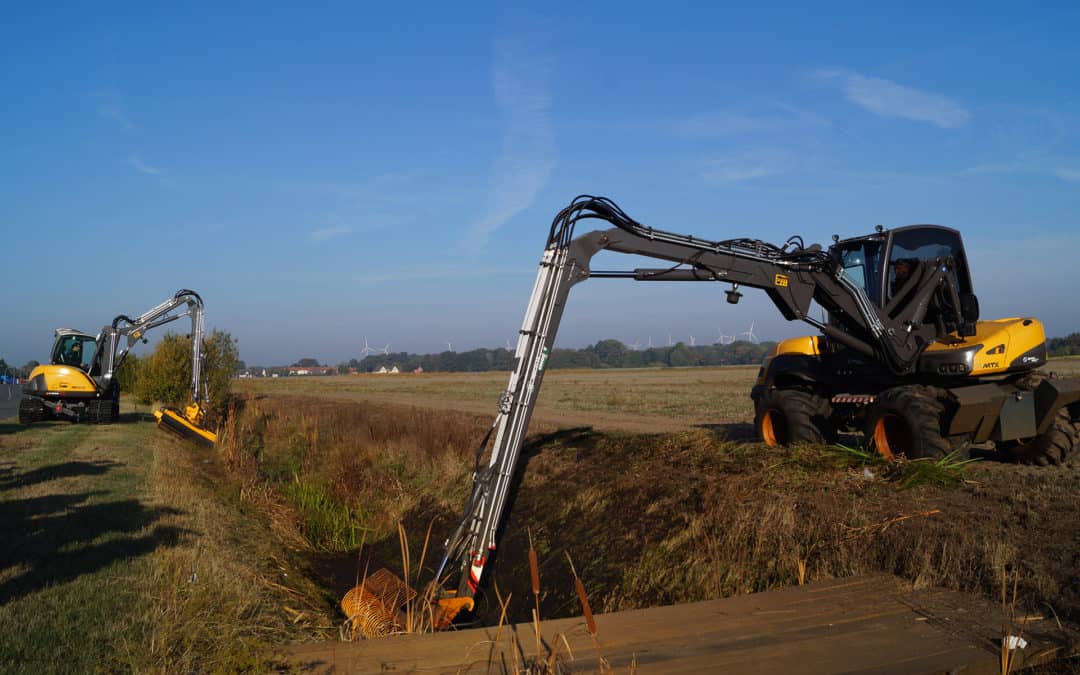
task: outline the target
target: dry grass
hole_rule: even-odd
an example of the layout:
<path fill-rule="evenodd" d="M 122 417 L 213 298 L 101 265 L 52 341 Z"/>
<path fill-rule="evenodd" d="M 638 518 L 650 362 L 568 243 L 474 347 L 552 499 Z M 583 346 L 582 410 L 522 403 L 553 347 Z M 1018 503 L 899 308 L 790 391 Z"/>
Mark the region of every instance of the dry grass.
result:
<path fill-rule="evenodd" d="M 749 392 L 757 373 L 757 366 L 708 368 L 593 370 L 557 370 L 547 372 L 534 417 L 537 427 L 587 424 L 599 429 L 621 429 L 633 431 L 681 430 L 701 424 L 726 424 L 752 421 L 753 413 Z M 495 403 L 507 385 L 508 373 L 490 372 L 486 373 L 449 373 L 278 378 L 235 381 L 234 390 L 242 395 L 263 394 L 274 396 L 299 394 L 337 401 L 356 401 L 413 405 L 439 410 L 451 410 L 490 417 L 495 411 Z"/>
<path fill-rule="evenodd" d="M 138 617 L 144 628 L 141 644 L 131 646 L 129 665 L 136 670 L 161 670 L 165 672 L 264 670 L 271 664 L 273 647 L 289 641 L 329 638 L 334 622 L 324 593 L 304 577 L 287 552 L 286 541 L 294 546 L 302 540 L 284 523 L 277 523 L 277 534 L 264 514 L 276 512 L 252 491 L 241 490 L 239 485 L 229 480 L 210 451 L 197 452 L 189 445 L 168 439 L 155 439 L 157 448 L 150 474 L 153 502 L 170 508 L 170 524 L 191 533 L 190 545 L 157 550 L 152 556 L 147 578 L 142 581 L 151 597 L 146 617 Z"/>

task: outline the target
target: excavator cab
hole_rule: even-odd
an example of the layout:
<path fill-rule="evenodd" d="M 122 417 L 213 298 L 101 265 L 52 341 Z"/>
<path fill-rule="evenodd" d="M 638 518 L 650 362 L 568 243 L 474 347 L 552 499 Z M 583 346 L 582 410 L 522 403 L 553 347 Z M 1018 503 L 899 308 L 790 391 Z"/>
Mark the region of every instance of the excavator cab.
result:
<path fill-rule="evenodd" d="M 89 372 L 94 362 L 97 350 L 97 342 L 95 337 L 74 331 L 60 330 L 53 348 L 51 363 L 55 365 L 73 366 Z"/>

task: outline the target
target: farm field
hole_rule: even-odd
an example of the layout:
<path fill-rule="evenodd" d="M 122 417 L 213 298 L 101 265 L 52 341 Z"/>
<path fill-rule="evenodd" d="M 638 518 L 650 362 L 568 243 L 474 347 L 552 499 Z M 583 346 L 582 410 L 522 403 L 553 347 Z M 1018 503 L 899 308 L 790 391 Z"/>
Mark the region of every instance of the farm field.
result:
<path fill-rule="evenodd" d="M 638 432 L 677 431 L 704 427 L 723 431 L 734 438 L 751 438 L 754 413 L 749 393 L 758 372 L 758 366 L 590 370 L 551 370 L 546 374 L 533 418 L 533 430 L 549 430 L 563 426 L 588 426 L 598 430 Z M 369 374 L 323 377 L 260 378 L 234 381 L 233 390 L 239 394 L 302 395 L 337 401 L 358 401 L 411 405 L 439 410 L 451 410 L 484 416 L 494 414 L 496 401 L 507 385 L 508 372 L 479 373 Z M 1080 358 L 1051 360 L 1046 369 L 1064 376 L 1080 375 Z"/>
<path fill-rule="evenodd" d="M 533 430 L 573 426 L 589 426 L 595 429 L 643 432 L 676 431 L 708 425 L 726 425 L 745 435 L 753 418 L 753 406 L 748 394 L 758 371 L 756 365 L 712 368 L 588 370 L 552 370 L 546 374 L 533 419 Z M 496 403 L 507 384 L 508 372 L 439 373 L 384 375 L 369 374 L 325 377 L 260 378 L 234 381 L 234 391 L 241 394 L 301 395 L 339 401 L 357 401 L 411 405 L 438 410 L 449 410 L 478 415 L 494 415 Z"/>

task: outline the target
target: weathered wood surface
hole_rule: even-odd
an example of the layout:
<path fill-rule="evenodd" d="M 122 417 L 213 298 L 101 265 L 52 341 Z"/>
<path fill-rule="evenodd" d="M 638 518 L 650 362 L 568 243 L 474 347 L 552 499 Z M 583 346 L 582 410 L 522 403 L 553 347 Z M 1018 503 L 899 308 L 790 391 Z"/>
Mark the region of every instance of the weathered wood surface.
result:
<path fill-rule="evenodd" d="M 872 576 L 812 583 L 802 587 L 696 603 L 597 615 L 599 649 L 593 644 L 582 618 L 543 621 L 541 657 L 547 661 L 553 648 L 561 671 L 598 672 L 600 654 L 616 672 L 663 673 L 725 672 L 761 675 L 797 673 L 999 673 L 1003 615 L 1000 606 L 968 594 L 934 589 L 912 590 L 910 585 L 892 576 Z M 369 641 L 324 643 L 291 647 L 285 657 L 300 670 L 313 672 L 367 673 L 388 671 L 434 673 L 514 672 L 539 653 L 531 623 L 419 636 L 402 636 Z M 1022 635 L 1029 643 L 1016 661 L 1029 665 L 1065 654 L 1075 635 L 1050 618 L 1029 619 Z"/>

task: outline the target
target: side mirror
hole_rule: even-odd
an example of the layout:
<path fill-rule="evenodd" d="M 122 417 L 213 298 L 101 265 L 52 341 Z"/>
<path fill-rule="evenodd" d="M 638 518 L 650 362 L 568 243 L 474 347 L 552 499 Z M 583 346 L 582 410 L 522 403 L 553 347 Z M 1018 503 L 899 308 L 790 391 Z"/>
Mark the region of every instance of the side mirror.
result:
<path fill-rule="evenodd" d="M 979 303 L 976 295 L 972 293 L 960 293 L 961 313 L 964 320 L 974 322 L 978 320 L 979 316 Z"/>
<path fill-rule="evenodd" d="M 962 337 L 968 337 L 976 335 L 977 330 L 977 322 L 979 314 L 979 308 L 977 296 L 971 293 L 962 293 L 960 297 L 962 321 L 958 331 Z"/>

